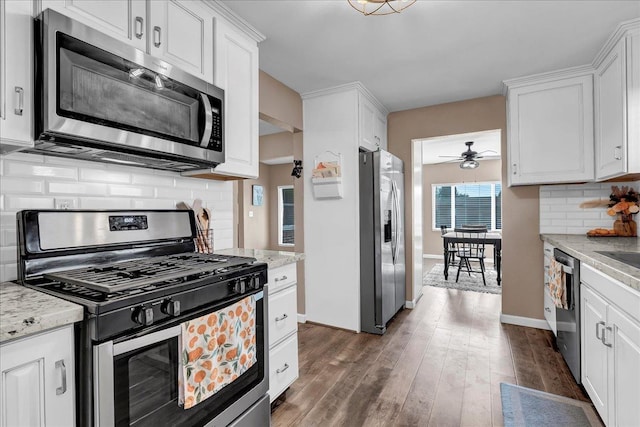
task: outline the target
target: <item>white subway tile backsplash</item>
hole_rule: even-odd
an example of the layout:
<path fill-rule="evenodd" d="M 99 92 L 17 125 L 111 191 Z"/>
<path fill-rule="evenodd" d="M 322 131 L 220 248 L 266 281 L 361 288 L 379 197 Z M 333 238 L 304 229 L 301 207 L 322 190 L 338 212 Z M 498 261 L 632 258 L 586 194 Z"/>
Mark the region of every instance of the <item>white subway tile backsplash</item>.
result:
<path fill-rule="evenodd" d="M 607 207 L 585 208 L 579 208 L 580 204 L 586 201 L 601 199 L 608 200 L 611 192 L 612 183 L 589 183 L 587 184 L 576 184 L 557 186 L 541 186 L 539 191 L 540 197 L 540 233 L 550 234 L 554 233 L 563 234 L 584 234 L 589 230 L 595 228 L 612 228 L 615 218 L 606 214 Z M 619 186 L 628 185 L 640 190 L 640 181 L 634 182 L 622 182 L 613 184 Z"/>
<path fill-rule="evenodd" d="M 120 196 L 139 197 L 150 198 L 154 197 L 155 193 L 154 188 L 150 187 L 138 187 L 119 185 L 110 185 L 108 191 L 109 189 L 109 195 L 114 196 Z"/>
<path fill-rule="evenodd" d="M 2 194 L 43 194 L 44 190 L 44 180 L 34 180 L 14 178 L 4 177 L 0 185 L 2 189 Z"/>
<path fill-rule="evenodd" d="M 4 210 L 11 210 L 16 211 L 24 209 L 54 209 L 54 197 L 24 197 L 8 195 L 4 195 Z"/>
<path fill-rule="evenodd" d="M 108 184 L 73 182 L 48 182 L 48 193 L 51 194 L 82 195 L 90 196 L 103 195 L 107 195 Z"/>
<path fill-rule="evenodd" d="M 78 173 L 77 168 L 63 167 L 59 167 L 50 165 L 32 164 L 26 162 L 22 162 L 6 160 L 4 163 L 3 180 L 5 176 L 28 177 L 54 177 L 58 179 L 78 180 Z"/>
<path fill-rule="evenodd" d="M 0 242 L 2 247 L 0 265 L 0 279 L 5 280 L 14 280 L 17 274 L 16 261 L 16 212 L 25 209 L 54 209 L 54 199 L 61 197 L 74 199 L 77 209 L 176 209 L 176 202 L 183 201 L 192 204 L 195 196 L 203 200 L 203 205 L 212 211 L 212 225 L 214 229 L 214 249 L 219 250 L 233 247 L 233 183 L 229 181 L 204 180 L 184 177 L 172 172 L 155 170 L 22 153 L 0 155 Z"/>
<path fill-rule="evenodd" d="M 80 168 L 80 181 L 91 182 L 101 182 L 114 184 L 117 183 L 127 183 L 131 182 L 131 175 L 128 173 L 116 172 L 112 171 L 91 169 L 85 168 Z"/>

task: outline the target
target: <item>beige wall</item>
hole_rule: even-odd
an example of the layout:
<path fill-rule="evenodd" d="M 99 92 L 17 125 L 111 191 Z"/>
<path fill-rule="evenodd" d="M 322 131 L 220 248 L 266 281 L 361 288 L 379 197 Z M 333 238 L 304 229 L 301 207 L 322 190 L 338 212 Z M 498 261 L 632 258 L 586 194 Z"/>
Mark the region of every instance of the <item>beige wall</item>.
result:
<path fill-rule="evenodd" d="M 259 106 L 260 118 L 291 132 L 294 159 L 303 159 L 303 125 L 302 100 L 299 94 L 264 72 L 260 70 L 259 81 Z M 303 208 L 304 186 L 303 179 L 294 179 L 295 215 L 295 226 L 296 230 L 294 252 L 304 253 L 304 227 Z M 297 303 L 298 313 L 305 314 L 305 306 L 304 261 L 298 261 L 297 266 Z M 276 139 L 283 137 L 283 134 L 276 134 Z M 271 147 L 265 147 L 265 151 L 269 151 Z M 290 165 L 289 172 L 294 165 Z M 261 150 L 263 149 L 261 140 Z"/>
<path fill-rule="evenodd" d="M 538 186 L 503 188 L 503 228 L 502 269 L 503 277 L 502 314 L 543 319 L 543 309 L 542 244 L 538 234 L 539 220 Z M 502 152 L 506 154 L 506 100 L 502 95 L 487 97 L 391 113 L 388 117 L 388 132 L 389 150 L 404 160 L 405 164 L 411 164 L 411 141 L 415 139 L 496 129 L 502 129 Z M 407 196 L 406 207 L 406 241 L 411 242 L 412 222 L 410 217 L 412 210 L 412 198 Z M 413 299 L 412 282 L 412 270 L 407 267 L 407 300 Z M 405 177 L 405 188 L 413 188 L 413 178 L 409 172 Z M 502 167 L 502 181 L 506 183 L 506 155 Z M 413 259 L 413 250 L 409 245 L 406 259 Z"/>
<path fill-rule="evenodd" d="M 434 231 L 432 228 L 432 184 L 439 184 L 466 183 L 480 182 L 501 181 L 501 160 L 480 160 L 480 167 L 470 170 L 461 170 L 458 162 L 441 164 L 432 164 L 424 165 L 423 172 L 423 254 L 442 254 L 443 249 L 440 229 Z M 492 248 L 490 245 L 487 252 L 487 258 L 492 259 Z M 457 147 L 452 147 L 453 153 Z"/>
<path fill-rule="evenodd" d="M 294 134 L 289 132 L 283 132 L 274 134 L 262 136 L 260 138 L 260 151 L 259 156 L 261 162 L 293 155 L 293 138 Z"/>
<path fill-rule="evenodd" d="M 278 186 L 294 185 L 294 179 L 291 175 L 293 164 L 288 164 L 274 165 L 269 167 L 271 188 L 270 195 L 270 236 L 269 249 L 273 250 L 294 251 L 295 246 L 278 246 Z M 297 235 L 298 230 L 297 223 L 295 229 Z M 294 208 L 296 202 L 294 192 Z"/>
<path fill-rule="evenodd" d="M 239 247 L 243 248 L 258 249 L 269 249 L 270 231 L 269 223 L 270 219 L 270 193 L 273 191 L 271 187 L 270 180 L 269 166 L 264 164 L 260 163 L 259 168 L 259 177 L 256 179 L 249 179 L 242 181 L 239 195 L 242 199 L 240 213 L 242 217 L 241 223 L 243 224 L 239 232 Z M 261 185 L 264 191 L 263 206 L 252 206 L 252 185 Z"/>
<path fill-rule="evenodd" d="M 302 100 L 299 94 L 261 70 L 259 76 L 259 112 L 261 118 L 292 132 L 297 132 L 303 129 Z"/>

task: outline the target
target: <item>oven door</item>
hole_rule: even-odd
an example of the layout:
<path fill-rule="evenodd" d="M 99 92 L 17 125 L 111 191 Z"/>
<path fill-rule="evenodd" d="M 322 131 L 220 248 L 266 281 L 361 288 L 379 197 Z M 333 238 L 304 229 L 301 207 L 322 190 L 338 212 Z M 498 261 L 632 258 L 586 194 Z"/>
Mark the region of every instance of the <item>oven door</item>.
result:
<path fill-rule="evenodd" d="M 228 306 L 251 294 L 244 294 L 223 304 L 219 304 L 180 319 L 165 328 L 119 342 L 110 341 L 94 347 L 94 418 L 96 426 L 161 426 L 165 425 L 180 426 L 228 425 L 259 401 L 268 392 L 267 359 L 265 343 L 266 308 L 264 304 L 266 295 L 261 291 L 256 294 L 256 328 L 257 362 L 235 380 L 207 399 L 187 410 L 178 405 L 179 342 L 182 322 Z M 269 423 L 268 416 L 265 423 Z"/>

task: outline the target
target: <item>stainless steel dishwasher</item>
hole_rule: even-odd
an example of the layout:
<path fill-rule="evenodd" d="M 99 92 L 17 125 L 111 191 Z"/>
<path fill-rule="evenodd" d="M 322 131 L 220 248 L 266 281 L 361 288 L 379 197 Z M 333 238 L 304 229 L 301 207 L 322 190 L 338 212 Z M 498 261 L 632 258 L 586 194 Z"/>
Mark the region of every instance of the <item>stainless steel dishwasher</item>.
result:
<path fill-rule="evenodd" d="M 556 321 L 557 329 L 556 342 L 559 349 L 578 384 L 581 384 L 580 337 L 580 264 L 579 260 L 556 248 L 554 251 L 554 257 L 556 261 L 562 265 L 562 269 L 565 274 L 567 294 L 567 303 L 568 309 L 556 306 Z"/>

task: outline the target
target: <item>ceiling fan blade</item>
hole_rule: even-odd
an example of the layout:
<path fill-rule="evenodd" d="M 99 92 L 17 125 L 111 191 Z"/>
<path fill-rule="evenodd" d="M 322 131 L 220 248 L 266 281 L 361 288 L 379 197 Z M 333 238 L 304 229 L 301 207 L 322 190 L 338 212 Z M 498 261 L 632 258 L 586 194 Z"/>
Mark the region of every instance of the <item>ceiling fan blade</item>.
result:
<path fill-rule="evenodd" d="M 486 153 L 492 153 L 499 154 L 495 151 L 493 150 L 484 150 L 484 151 L 477 153 L 480 155 Z"/>
<path fill-rule="evenodd" d="M 457 163 L 461 161 L 463 159 L 453 159 L 449 160 L 445 160 L 440 162 L 432 163 L 430 164 L 440 164 L 453 163 Z"/>
<path fill-rule="evenodd" d="M 446 158 L 456 158 L 462 160 L 462 157 L 458 156 L 448 155 L 440 155 L 437 157 Z"/>

